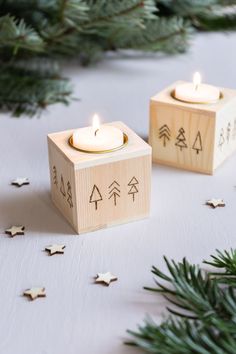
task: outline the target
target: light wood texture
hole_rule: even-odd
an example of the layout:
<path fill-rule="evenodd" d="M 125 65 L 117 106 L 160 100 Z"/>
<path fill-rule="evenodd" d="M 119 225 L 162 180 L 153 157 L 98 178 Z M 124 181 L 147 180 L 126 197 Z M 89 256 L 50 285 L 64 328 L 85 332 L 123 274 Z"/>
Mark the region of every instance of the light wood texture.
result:
<path fill-rule="evenodd" d="M 23 226 L 11 226 L 11 228 L 5 230 L 5 233 L 11 236 L 12 237 L 16 236 L 17 235 L 24 235 L 24 233 L 25 227 Z"/>
<path fill-rule="evenodd" d="M 149 215 L 150 203 L 151 173 L 151 147 L 139 137 L 134 132 L 121 122 L 114 122 L 109 123 L 120 128 L 129 138 L 128 145 L 121 149 L 112 153 L 100 154 L 83 153 L 74 149 L 68 144 L 68 140 L 74 131 L 72 130 L 51 134 L 48 137 L 51 180 L 52 198 L 54 202 L 73 226 L 77 233 L 83 233 L 146 217 Z"/>
<path fill-rule="evenodd" d="M 45 251 L 47 251 L 50 255 L 51 256 L 57 254 L 64 254 L 64 250 L 66 246 L 62 244 L 55 244 L 45 247 Z"/>
<path fill-rule="evenodd" d="M 29 185 L 30 183 L 28 178 L 22 177 L 24 178 L 18 177 L 16 179 L 11 182 L 11 184 L 18 187 L 22 187 L 24 185 Z"/>
<path fill-rule="evenodd" d="M 225 207 L 225 201 L 224 203 L 223 199 L 217 199 L 213 198 L 209 200 L 206 203 L 206 205 L 208 205 L 215 209 L 215 208 L 220 207 Z"/>
<path fill-rule="evenodd" d="M 217 103 L 211 104 L 191 104 L 178 101 L 171 96 L 171 93 L 179 82 L 177 82 L 150 99 L 150 117 L 149 142 L 152 146 L 153 150 L 153 161 L 159 163 L 198 172 L 209 174 L 213 174 L 215 168 L 221 164 L 236 148 L 236 91 L 223 88 L 220 89 L 223 96 Z"/>
<path fill-rule="evenodd" d="M 24 291 L 23 295 L 30 298 L 32 300 L 34 300 L 41 297 L 46 297 L 46 292 L 45 288 L 35 287 L 33 288 L 31 288 L 25 291 Z"/>
<path fill-rule="evenodd" d="M 73 164 L 69 160 L 65 158 L 64 154 L 59 151 L 56 147 L 52 140 L 48 137 L 48 143 L 49 161 L 50 169 L 51 189 L 51 193 L 52 199 L 55 204 L 62 213 L 70 223 L 76 229 L 78 228 L 77 207 L 75 200 L 75 173 Z"/>
<path fill-rule="evenodd" d="M 95 280 L 95 283 L 99 283 L 104 284 L 108 286 L 110 285 L 110 283 L 118 280 L 117 276 L 113 275 L 111 272 L 107 272 L 105 273 L 98 273 Z"/>

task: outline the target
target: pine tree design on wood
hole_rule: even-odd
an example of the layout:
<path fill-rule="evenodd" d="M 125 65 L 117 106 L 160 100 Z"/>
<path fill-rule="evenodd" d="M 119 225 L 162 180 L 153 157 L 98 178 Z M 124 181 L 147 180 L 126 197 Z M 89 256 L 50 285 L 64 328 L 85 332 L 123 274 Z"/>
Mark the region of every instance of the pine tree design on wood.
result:
<path fill-rule="evenodd" d="M 176 139 L 178 141 L 174 144 L 180 148 L 180 150 L 181 152 L 183 148 L 187 148 L 188 147 L 186 143 L 186 139 L 184 133 L 185 135 L 185 131 L 182 127 L 179 129 L 179 133 Z"/>
<path fill-rule="evenodd" d="M 63 176 L 61 174 L 61 178 L 60 191 L 64 198 L 66 196 L 64 182 Z"/>
<path fill-rule="evenodd" d="M 53 184 L 57 185 L 55 186 L 58 187 L 58 184 L 57 171 L 55 164 L 53 167 Z"/>
<path fill-rule="evenodd" d="M 226 138 L 228 144 L 230 140 L 231 128 L 231 123 L 229 122 L 227 126 L 227 131 Z"/>
<path fill-rule="evenodd" d="M 120 195 L 120 189 L 117 187 L 120 187 L 119 183 L 117 181 L 113 181 L 111 185 L 109 187 L 110 191 L 109 189 L 109 195 L 110 195 L 108 199 L 114 198 L 113 199 L 115 207 L 117 204 L 117 196 L 119 199 Z"/>
<path fill-rule="evenodd" d="M 133 203 L 135 200 L 135 194 L 139 192 L 137 186 L 135 185 L 139 184 L 138 179 L 137 181 L 136 177 L 132 177 L 132 178 L 128 184 L 128 185 L 130 188 L 128 194 L 133 196 L 132 197 Z"/>
<path fill-rule="evenodd" d="M 235 139 L 236 137 L 236 117 L 234 120 L 234 124 L 232 134 L 233 139 Z"/>
<path fill-rule="evenodd" d="M 219 145 L 218 143 L 219 148 L 223 148 L 222 147 L 225 142 L 224 134 L 224 130 L 222 127 L 220 134 Z"/>
<path fill-rule="evenodd" d="M 73 207 L 72 196 L 71 185 L 69 181 L 68 180 L 67 187 L 67 201 L 71 209 Z"/>
<path fill-rule="evenodd" d="M 198 132 L 193 145 L 192 148 L 193 149 L 197 152 L 195 153 L 198 154 L 200 153 L 198 152 L 203 150 L 202 145 L 202 141 L 200 131 L 198 131 Z"/>
<path fill-rule="evenodd" d="M 166 147 L 166 143 L 170 140 L 171 135 L 169 127 L 165 124 L 159 129 L 159 139 L 163 141 L 163 147 Z"/>
<path fill-rule="evenodd" d="M 94 185 L 89 199 L 89 203 L 94 203 L 95 207 L 95 210 L 99 209 L 98 208 L 98 202 L 103 200 L 102 196 L 97 186 L 95 185 Z"/>

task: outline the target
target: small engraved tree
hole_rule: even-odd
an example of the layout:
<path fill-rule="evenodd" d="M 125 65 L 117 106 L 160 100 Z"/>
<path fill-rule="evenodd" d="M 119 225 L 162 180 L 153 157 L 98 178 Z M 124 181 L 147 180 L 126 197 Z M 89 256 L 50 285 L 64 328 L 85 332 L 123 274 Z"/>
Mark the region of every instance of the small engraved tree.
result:
<path fill-rule="evenodd" d="M 70 208 L 71 208 L 73 207 L 72 194 L 70 182 L 68 180 L 67 187 L 67 201 L 69 204 Z"/>
<path fill-rule="evenodd" d="M 222 128 L 220 133 L 220 137 L 218 146 L 219 146 L 221 149 L 225 141 L 224 134 L 224 129 Z"/>
<path fill-rule="evenodd" d="M 128 193 L 130 195 L 132 195 L 133 203 L 135 199 L 135 194 L 139 192 L 138 191 L 137 184 L 139 183 L 137 179 L 134 177 L 133 177 L 128 184 L 129 187 L 130 185 L 130 189 Z"/>
<path fill-rule="evenodd" d="M 58 184 L 57 171 L 57 170 L 54 164 L 53 169 L 53 184 L 57 185 L 56 186 L 57 188 Z"/>
<path fill-rule="evenodd" d="M 64 198 L 66 196 L 64 182 L 63 176 L 61 174 L 61 178 L 60 191 Z"/>
<path fill-rule="evenodd" d="M 234 140 L 236 137 L 236 117 L 234 120 L 233 130 L 232 135 Z"/>
<path fill-rule="evenodd" d="M 159 139 L 163 141 L 163 145 L 165 148 L 167 143 L 170 139 L 170 137 L 171 135 L 169 127 L 165 124 L 159 129 Z"/>
<path fill-rule="evenodd" d="M 231 130 L 231 123 L 229 122 L 227 126 L 227 131 L 226 138 L 228 144 L 230 140 Z"/>
<path fill-rule="evenodd" d="M 186 139 L 184 133 L 185 135 L 185 131 L 182 127 L 179 129 L 179 133 L 176 139 L 178 141 L 174 144 L 179 147 L 182 152 L 183 147 L 184 148 L 187 148 Z"/>
<path fill-rule="evenodd" d="M 90 203 L 94 203 L 95 205 L 95 210 L 97 210 L 98 204 L 98 202 L 102 200 L 102 197 L 100 192 L 97 186 L 95 185 L 94 185 L 91 193 L 89 201 Z"/>
<path fill-rule="evenodd" d="M 120 190 L 119 188 L 120 186 L 118 182 L 114 180 L 112 184 L 109 187 L 109 199 L 113 198 L 114 204 L 116 207 L 117 203 L 117 198 L 120 198 Z"/>
<path fill-rule="evenodd" d="M 198 131 L 196 138 L 192 147 L 192 149 L 194 149 L 195 150 L 198 155 L 200 150 L 201 151 L 203 150 L 202 147 L 202 142 L 200 132 Z"/>

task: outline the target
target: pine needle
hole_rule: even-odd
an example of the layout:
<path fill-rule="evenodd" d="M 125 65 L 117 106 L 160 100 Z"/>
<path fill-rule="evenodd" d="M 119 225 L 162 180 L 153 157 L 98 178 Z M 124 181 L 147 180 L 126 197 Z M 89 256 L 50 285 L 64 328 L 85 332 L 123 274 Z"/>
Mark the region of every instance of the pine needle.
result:
<path fill-rule="evenodd" d="M 172 314 L 160 324 L 156 323 L 150 318 L 146 319 L 143 325 L 139 326 L 136 331 L 128 331 L 132 338 L 127 344 L 139 347 L 146 352 L 161 354 L 190 354 L 194 353 L 199 354 L 232 354 L 236 352 L 236 284 L 235 280 L 236 272 L 236 249 L 228 251 L 216 251 L 216 255 L 211 255 L 212 261 L 204 261 L 204 263 L 212 266 L 221 270 L 221 272 L 216 272 L 204 271 L 197 265 L 191 264 L 185 259 L 178 263 L 164 258 L 167 269 L 167 274 L 155 267 L 151 268 L 155 278 L 156 287 L 147 289 L 156 292 L 164 296 L 171 306 L 166 309 Z"/>

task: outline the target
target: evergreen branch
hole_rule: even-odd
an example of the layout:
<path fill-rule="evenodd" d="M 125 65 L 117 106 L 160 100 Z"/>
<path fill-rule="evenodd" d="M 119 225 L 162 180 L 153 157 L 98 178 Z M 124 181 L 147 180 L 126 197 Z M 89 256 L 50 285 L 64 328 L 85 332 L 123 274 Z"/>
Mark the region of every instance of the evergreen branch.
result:
<path fill-rule="evenodd" d="M 22 114 L 26 114 L 32 116 L 51 105 L 57 102 L 58 103 L 69 104 L 69 98 L 72 92 L 71 85 L 68 80 L 58 77 L 58 71 L 54 68 L 50 67 L 46 69 L 44 68 L 39 70 L 38 66 L 36 70 L 28 64 L 28 69 L 26 69 L 22 66 L 10 66 L 0 70 L 0 110 L 10 110 L 14 116 L 18 117 Z"/>
<path fill-rule="evenodd" d="M 18 20 L 13 17 L 8 15 L 0 17 L 0 48 L 7 47 L 12 48 L 12 51 L 15 55 L 20 48 L 26 49 L 30 51 L 34 51 L 39 52 L 43 50 L 43 41 L 40 37 L 35 31 L 35 30 L 26 25 L 23 19 Z"/>
<path fill-rule="evenodd" d="M 164 18 L 157 19 L 154 21 L 146 21 L 144 30 L 137 30 L 132 33 L 129 37 L 122 36 L 120 39 L 116 38 L 117 46 L 119 48 L 131 48 L 146 51 L 158 51 L 171 53 L 182 52 L 186 49 L 188 42 L 190 36 L 193 32 L 189 22 L 184 21 L 179 18 L 174 17 L 166 19 Z"/>
<path fill-rule="evenodd" d="M 230 249 L 230 251 L 223 250 L 225 251 L 222 252 L 216 249 L 217 255 L 211 255 L 212 261 L 204 261 L 204 263 L 223 270 L 225 271 L 217 272 L 210 272 L 209 275 L 217 277 L 217 280 L 222 283 L 226 283 L 230 285 L 236 285 L 236 250 Z"/>
<path fill-rule="evenodd" d="M 189 20 L 196 28 L 203 30 L 213 31 L 220 30 L 228 30 L 236 28 L 236 7 L 235 9 L 236 1 L 234 0 L 160 0 L 156 2 L 160 9 L 160 15 L 170 16 L 176 15 Z"/>
<path fill-rule="evenodd" d="M 188 311 L 194 314 L 198 319 L 207 314 L 210 315 L 214 312 L 215 298 L 215 294 L 221 297 L 221 289 L 217 288 L 215 284 L 210 281 L 208 274 L 202 272 L 198 266 L 189 264 L 185 259 L 180 263 L 176 264 L 174 261 L 170 262 L 166 257 L 165 260 L 166 265 L 171 276 L 168 282 L 171 285 L 167 286 L 156 281 L 157 288 L 151 290 L 173 296 L 180 305 Z M 158 278 L 165 279 L 166 275 L 153 266 L 152 273 Z M 183 312 L 182 316 L 186 316 Z"/>
<path fill-rule="evenodd" d="M 230 251 L 227 251 L 225 250 L 222 252 L 218 250 L 216 250 L 217 254 L 215 257 L 215 255 L 211 255 L 211 257 L 213 261 L 204 261 L 205 264 L 212 265 L 213 267 L 220 268 L 225 268 L 226 272 L 231 275 L 235 275 L 236 277 L 236 250 L 230 249 Z"/>
<path fill-rule="evenodd" d="M 85 21 L 88 20 L 88 14 L 89 8 L 85 1 L 83 0 L 60 0 L 59 3 L 60 4 L 59 9 L 59 22 L 63 25 L 69 26 L 73 28 L 73 27 L 79 29 L 80 27 L 80 23 Z"/>
<path fill-rule="evenodd" d="M 154 14 L 157 10 L 155 0 L 129 0 L 131 1 L 123 0 L 115 0 L 111 2 L 105 1 L 89 1 L 90 7 L 90 13 L 92 22 L 96 24 L 100 22 L 104 22 L 108 21 L 110 22 L 113 20 L 117 21 L 131 18 L 135 19 L 137 16 L 141 19 L 151 19 L 156 18 Z"/>
<path fill-rule="evenodd" d="M 156 4 L 160 4 L 166 8 L 169 12 L 169 14 L 174 14 L 178 15 L 182 17 L 186 17 L 190 16 L 197 15 L 211 11 L 216 4 L 217 4 L 217 0 L 158 0 Z"/>
<path fill-rule="evenodd" d="M 214 328 L 208 328 L 197 321 L 195 321 L 184 319 L 175 319 L 171 317 L 160 325 L 149 319 L 144 322 L 144 325 L 138 327 L 138 332 L 132 331 L 127 331 L 134 339 L 134 341 L 127 342 L 126 344 L 137 346 L 147 352 L 159 354 L 231 354 L 235 353 L 236 347 L 236 340 L 234 335 L 220 332 L 218 331 L 214 331 Z"/>
<path fill-rule="evenodd" d="M 236 29 L 236 7 L 235 5 L 233 6 L 229 6 L 222 8 L 222 6 L 217 7 L 212 11 L 208 13 L 206 13 L 200 14 L 198 18 L 194 20 L 194 25 L 199 28 L 203 30 L 213 31 L 226 30 L 232 30 Z"/>
<path fill-rule="evenodd" d="M 168 272 L 167 274 L 155 267 L 152 267 L 152 272 L 155 276 L 155 281 L 156 287 L 152 289 L 148 289 L 162 294 L 175 308 L 167 308 L 172 314 L 168 319 L 163 321 L 160 325 L 155 323 L 153 320 L 147 319 L 142 326 L 139 326 L 137 331 L 127 331 L 134 338 L 129 344 L 137 346 L 148 352 L 166 354 L 178 353 L 189 354 L 195 353 L 202 354 L 233 354 L 236 350 L 236 283 L 227 283 L 222 286 L 222 280 L 227 276 L 235 276 L 236 264 L 236 250 L 231 250 L 222 252 L 218 251 L 216 255 L 211 256 L 213 261 L 205 261 L 205 263 L 225 271 L 221 273 L 217 273 L 217 278 L 211 276 L 215 273 L 211 273 L 201 270 L 198 266 L 190 264 L 185 258 L 182 262 L 177 263 L 164 258 Z"/>
<path fill-rule="evenodd" d="M 56 22 L 51 24 L 52 25 L 45 29 L 44 27 L 40 28 L 40 33 L 47 45 L 62 45 L 63 41 L 67 40 L 67 37 L 74 39 L 73 36 L 78 32 L 82 32 L 82 23 L 88 19 L 88 12 L 89 8 L 84 0 L 59 0 L 59 6 L 57 10 L 57 16 L 58 18 Z M 77 45 L 76 40 L 74 45 Z"/>

